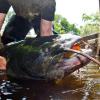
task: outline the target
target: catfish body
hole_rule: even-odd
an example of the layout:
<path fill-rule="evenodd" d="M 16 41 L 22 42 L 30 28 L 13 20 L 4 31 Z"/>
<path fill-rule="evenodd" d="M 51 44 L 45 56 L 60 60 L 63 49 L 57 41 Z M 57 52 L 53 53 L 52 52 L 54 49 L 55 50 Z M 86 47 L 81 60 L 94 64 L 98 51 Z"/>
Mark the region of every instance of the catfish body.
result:
<path fill-rule="evenodd" d="M 79 55 L 79 57 L 82 61 L 83 59 L 84 64 L 81 64 L 80 60 L 75 56 L 74 57 L 69 59 L 65 58 L 64 57 L 64 53 L 66 52 L 62 51 L 66 48 L 70 48 L 74 42 L 75 42 L 80 39 L 79 37 L 75 39 L 74 37 L 74 39 L 70 37 L 64 37 L 67 35 L 62 36 L 54 35 L 53 36 L 47 37 L 31 38 L 27 38 L 24 40 L 14 43 L 11 44 L 11 43 L 6 46 L 5 47 L 2 51 L 3 56 L 5 56 L 8 62 L 7 63 L 7 74 L 13 77 L 20 78 L 31 79 L 35 79 L 39 80 L 41 79 L 48 80 L 57 79 L 61 79 L 65 76 L 70 74 L 71 73 L 87 64 L 88 62 L 87 58 Z"/>

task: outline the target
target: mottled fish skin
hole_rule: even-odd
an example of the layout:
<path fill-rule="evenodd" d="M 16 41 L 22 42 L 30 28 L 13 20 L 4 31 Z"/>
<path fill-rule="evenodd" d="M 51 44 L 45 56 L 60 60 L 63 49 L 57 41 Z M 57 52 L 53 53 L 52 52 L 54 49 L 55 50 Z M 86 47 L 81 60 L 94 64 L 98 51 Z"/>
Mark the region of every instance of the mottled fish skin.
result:
<path fill-rule="evenodd" d="M 47 42 L 49 41 L 42 43 L 40 43 L 39 39 L 26 39 L 26 40 L 20 43 L 14 44 L 12 47 L 12 45 L 8 47 L 7 46 L 6 52 L 7 56 L 9 55 L 8 59 L 9 58 L 10 60 L 8 62 L 8 67 L 7 65 L 8 70 L 7 70 L 9 75 L 12 74 L 11 76 L 16 76 L 14 77 L 18 76 L 14 74 L 16 74 L 21 73 L 21 75 L 19 74 L 18 77 L 23 77 L 27 78 L 34 77 L 32 78 L 37 77 L 41 77 L 47 79 L 49 78 L 52 79 L 51 76 L 51 72 L 53 76 L 54 71 L 55 72 L 59 73 L 57 72 L 59 65 L 58 67 L 60 60 L 61 62 L 62 54 L 59 53 L 61 49 L 60 50 L 60 45 L 55 45 L 54 46 L 55 40 L 53 40 L 54 42 Z M 56 77 L 55 74 L 54 76 Z"/>
<path fill-rule="evenodd" d="M 48 38 L 46 37 L 32 38 L 28 38 L 22 41 L 8 45 L 2 50 L 1 50 L 4 55 L 7 59 L 8 63 L 7 64 L 7 74 L 14 77 L 18 78 L 35 79 L 39 80 L 42 79 L 46 80 L 61 79 L 66 75 L 68 75 L 74 71 L 78 69 L 88 63 L 85 57 L 84 58 L 84 64 L 82 65 L 77 57 L 72 57 L 74 58 L 70 61 L 66 60 L 65 59 L 63 56 L 64 54 L 63 49 L 67 47 L 67 46 L 63 45 L 68 43 L 66 42 L 68 42 L 66 38 L 62 38 L 62 36 L 54 35 Z M 66 63 L 73 61 L 74 61 L 79 63 L 73 66 L 74 62 L 73 62 L 72 66 L 70 63 L 69 65 Z M 74 42 L 80 39 L 78 37 Z M 80 57 L 81 61 L 83 58 L 81 56 Z"/>

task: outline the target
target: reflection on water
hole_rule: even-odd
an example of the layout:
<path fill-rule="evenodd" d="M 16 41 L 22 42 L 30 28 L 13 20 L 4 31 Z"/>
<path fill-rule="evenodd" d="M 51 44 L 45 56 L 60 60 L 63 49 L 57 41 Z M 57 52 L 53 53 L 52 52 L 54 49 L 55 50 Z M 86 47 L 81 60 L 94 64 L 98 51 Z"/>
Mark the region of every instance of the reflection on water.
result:
<path fill-rule="evenodd" d="M 24 80 L 18 80 L 12 79 L 7 77 L 5 72 L 0 72 L 0 100 L 100 100 L 100 70 L 98 66 L 90 65 L 87 67 L 86 67 L 79 72 L 79 73 L 77 72 L 73 73 L 73 74 L 66 77 L 61 81 L 59 82 L 53 83 L 55 82 L 42 81 Z"/>

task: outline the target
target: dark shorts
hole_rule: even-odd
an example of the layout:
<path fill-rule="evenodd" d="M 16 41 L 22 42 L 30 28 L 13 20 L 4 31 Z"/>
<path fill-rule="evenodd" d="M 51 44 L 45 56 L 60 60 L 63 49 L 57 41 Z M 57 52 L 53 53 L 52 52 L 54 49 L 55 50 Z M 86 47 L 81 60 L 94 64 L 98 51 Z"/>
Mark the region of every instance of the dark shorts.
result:
<path fill-rule="evenodd" d="M 13 0 L 15 1 L 11 0 L 0 0 L 0 13 L 7 13 L 7 12 L 9 9 L 11 5 L 12 5 L 17 15 L 20 16 L 28 18 L 29 17 L 25 17 L 28 16 L 28 13 L 31 17 L 35 15 L 34 13 L 39 13 L 39 14 L 43 20 L 44 19 L 50 21 L 54 20 L 55 7 L 56 5 L 55 0 Z M 32 14 L 34 15 L 31 15 Z"/>

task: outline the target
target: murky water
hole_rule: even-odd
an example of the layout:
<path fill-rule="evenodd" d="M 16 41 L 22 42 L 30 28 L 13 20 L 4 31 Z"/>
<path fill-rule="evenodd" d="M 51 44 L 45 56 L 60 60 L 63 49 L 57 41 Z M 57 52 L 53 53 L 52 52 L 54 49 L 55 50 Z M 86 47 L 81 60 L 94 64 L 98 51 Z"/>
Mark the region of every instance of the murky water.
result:
<path fill-rule="evenodd" d="M 90 64 L 92 65 L 87 66 L 79 71 L 81 72 L 76 72 L 71 75 L 68 76 L 63 79 L 62 81 L 58 82 L 52 82 L 42 81 L 24 80 L 17 80 L 9 78 L 6 75 L 6 73 L 0 72 L 0 100 L 100 100 L 100 67 L 95 65 Z"/>

